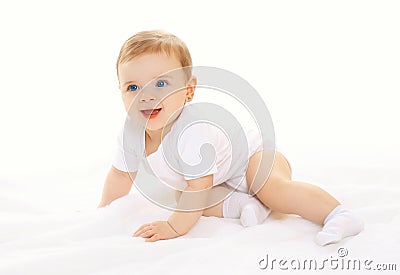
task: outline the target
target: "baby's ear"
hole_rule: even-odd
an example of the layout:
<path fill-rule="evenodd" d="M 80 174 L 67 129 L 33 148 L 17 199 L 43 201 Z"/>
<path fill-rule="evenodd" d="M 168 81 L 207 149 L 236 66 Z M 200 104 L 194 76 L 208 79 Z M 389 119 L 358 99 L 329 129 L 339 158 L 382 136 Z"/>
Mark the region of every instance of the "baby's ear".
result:
<path fill-rule="evenodd" d="M 186 93 L 186 101 L 188 102 L 192 100 L 194 95 L 195 90 L 197 83 L 197 78 L 195 76 L 191 76 L 191 77 L 188 81 L 186 87 L 187 92 Z"/>

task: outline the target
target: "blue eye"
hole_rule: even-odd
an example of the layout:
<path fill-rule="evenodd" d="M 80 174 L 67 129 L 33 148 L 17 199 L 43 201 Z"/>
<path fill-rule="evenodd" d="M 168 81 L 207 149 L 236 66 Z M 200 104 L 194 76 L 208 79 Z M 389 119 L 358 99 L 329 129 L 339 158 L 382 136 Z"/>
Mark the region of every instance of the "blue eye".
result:
<path fill-rule="evenodd" d="M 137 85 L 133 84 L 128 86 L 128 91 L 137 91 L 139 89 Z"/>
<path fill-rule="evenodd" d="M 159 80 L 158 82 L 157 80 L 156 86 L 159 87 L 163 87 L 167 86 L 168 83 L 164 80 Z"/>

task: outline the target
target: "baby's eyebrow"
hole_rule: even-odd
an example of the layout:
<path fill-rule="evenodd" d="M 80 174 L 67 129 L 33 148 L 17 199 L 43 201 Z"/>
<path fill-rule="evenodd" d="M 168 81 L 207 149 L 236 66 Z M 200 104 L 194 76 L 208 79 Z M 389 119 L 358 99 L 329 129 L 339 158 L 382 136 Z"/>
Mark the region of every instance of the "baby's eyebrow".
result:
<path fill-rule="evenodd" d="M 131 80 L 133 81 L 128 81 L 123 83 L 122 86 L 126 86 L 128 84 L 133 83 L 137 83 L 137 81 Z"/>
<path fill-rule="evenodd" d="M 159 75 L 153 79 L 167 78 L 172 79 L 173 77 L 171 75 L 167 74 L 162 74 L 164 75 Z"/>

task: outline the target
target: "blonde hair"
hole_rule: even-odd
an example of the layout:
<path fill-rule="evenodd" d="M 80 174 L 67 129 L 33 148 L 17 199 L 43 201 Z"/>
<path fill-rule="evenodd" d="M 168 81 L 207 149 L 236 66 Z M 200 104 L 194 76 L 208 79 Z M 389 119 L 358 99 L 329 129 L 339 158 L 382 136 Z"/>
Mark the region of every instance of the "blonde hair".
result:
<path fill-rule="evenodd" d="M 118 57 L 116 66 L 118 76 L 118 68 L 119 64 L 127 62 L 134 58 L 143 54 L 160 53 L 170 56 L 175 56 L 181 64 L 188 80 L 191 76 L 192 72 L 191 68 L 192 66 L 192 61 L 190 53 L 185 43 L 175 35 L 162 30 L 149 30 L 137 33 L 128 39 L 122 46 Z"/>

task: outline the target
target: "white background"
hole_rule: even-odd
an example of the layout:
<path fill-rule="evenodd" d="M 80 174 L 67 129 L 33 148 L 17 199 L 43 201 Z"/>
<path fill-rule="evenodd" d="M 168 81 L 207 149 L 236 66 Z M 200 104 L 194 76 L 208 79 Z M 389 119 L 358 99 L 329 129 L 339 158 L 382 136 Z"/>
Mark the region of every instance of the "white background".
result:
<path fill-rule="evenodd" d="M 234 72 L 249 81 L 263 97 L 272 115 L 279 145 L 299 162 L 304 159 L 332 156 L 332 163 L 372 166 L 388 165 L 395 169 L 398 164 L 400 151 L 399 111 L 400 73 L 400 6 L 397 1 L 160 1 L 24 1 L 0 1 L 1 42 L 0 47 L 0 184 L 25 184 L 43 179 L 70 184 L 66 179 L 75 178 L 83 185 L 85 177 L 92 175 L 99 179 L 95 190 L 101 191 L 102 182 L 110 165 L 118 131 L 124 122 L 125 116 L 117 81 L 115 64 L 120 48 L 124 41 L 136 32 L 149 29 L 162 29 L 172 32 L 185 41 L 191 52 L 194 65 L 216 66 Z"/>

